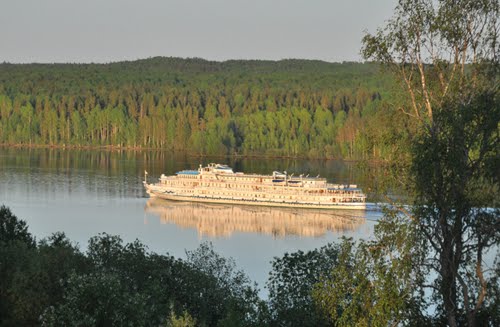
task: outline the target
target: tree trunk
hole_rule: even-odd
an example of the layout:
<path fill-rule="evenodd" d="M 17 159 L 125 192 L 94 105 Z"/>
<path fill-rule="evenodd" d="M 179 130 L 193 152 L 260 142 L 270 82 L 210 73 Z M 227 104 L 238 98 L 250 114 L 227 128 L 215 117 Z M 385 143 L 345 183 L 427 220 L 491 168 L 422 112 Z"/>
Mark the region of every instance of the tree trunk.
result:
<path fill-rule="evenodd" d="M 457 294 L 455 272 L 453 261 L 454 256 L 453 245 L 453 241 L 448 229 L 449 226 L 444 222 L 441 227 L 442 235 L 442 247 L 440 255 L 440 264 L 441 268 L 440 272 L 441 278 L 440 292 L 442 297 L 445 311 L 449 326 L 452 327 L 457 327 L 456 313 Z"/>

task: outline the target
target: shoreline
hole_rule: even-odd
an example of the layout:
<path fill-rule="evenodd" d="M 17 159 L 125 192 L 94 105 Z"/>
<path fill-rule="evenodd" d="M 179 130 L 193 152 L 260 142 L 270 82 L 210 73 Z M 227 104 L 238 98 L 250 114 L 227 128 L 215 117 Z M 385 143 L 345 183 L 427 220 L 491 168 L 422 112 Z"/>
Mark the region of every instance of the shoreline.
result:
<path fill-rule="evenodd" d="M 144 151 L 171 152 L 175 154 L 183 154 L 189 157 L 206 158 L 220 158 L 243 159 L 284 159 L 307 160 L 330 161 L 339 161 L 357 163 L 364 162 L 372 164 L 386 164 L 387 161 L 379 159 L 349 159 L 330 157 L 319 157 L 297 156 L 285 156 L 267 155 L 253 154 L 249 155 L 241 154 L 211 155 L 191 153 L 187 151 L 178 151 L 159 148 L 145 147 L 120 146 L 112 145 L 102 145 L 98 146 L 94 145 L 59 145 L 37 144 L 7 144 L 0 144 L 0 148 L 21 149 L 43 149 L 66 150 L 94 150 L 114 152 L 125 151 L 143 152 Z"/>

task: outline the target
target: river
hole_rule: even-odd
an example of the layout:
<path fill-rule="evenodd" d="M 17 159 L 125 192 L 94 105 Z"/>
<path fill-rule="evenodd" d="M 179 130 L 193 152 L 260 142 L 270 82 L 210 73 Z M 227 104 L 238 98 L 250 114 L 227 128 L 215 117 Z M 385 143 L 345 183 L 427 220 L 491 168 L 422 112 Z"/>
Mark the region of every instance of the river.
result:
<path fill-rule="evenodd" d="M 148 179 L 157 179 L 162 173 L 171 174 L 183 169 L 194 168 L 209 162 L 225 162 L 238 171 L 270 174 L 274 169 L 299 174 L 320 175 L 335 183 L 355 183 L 364 189 L 370 189 L 374 174 L 382 174 L 384 169 L 369 169 L 369 175 L 365 165 L 339 161 L 283 159 L 247 158 L 228 159 L 198 158 L 155 151 L 126 151 L 0 148 L 0 203 L 10 207 L 14 214 L 27 222 L 30 231 L 39 240 L 61 230 L 85 252 L 89 238 L 100 233 L 119 235 L 126 243 L 139 239 L 152 251 L 163 254 L 168 253 L 177 257 L 185 258 L 185 251 L 195 249 L 203 242 L 211 242 L 218 253 L 224 256 L 233 258 L 239 268 L 245 271 L 252 280 L 258 283 L 262 294 L 266 294 L 265 286 L 273 257 L 280 257 L 286 252 L 318 248 L 330 242 L 337 242 L 341 237 L 368 238 L 372 236 L 374 227 L 381 214 L 375 211 L 338 212 L 330 216 L 317 212 L 245 207 L 200 205 L 149 200 L 142 186 L 145 169 L 149 174 Z"/>

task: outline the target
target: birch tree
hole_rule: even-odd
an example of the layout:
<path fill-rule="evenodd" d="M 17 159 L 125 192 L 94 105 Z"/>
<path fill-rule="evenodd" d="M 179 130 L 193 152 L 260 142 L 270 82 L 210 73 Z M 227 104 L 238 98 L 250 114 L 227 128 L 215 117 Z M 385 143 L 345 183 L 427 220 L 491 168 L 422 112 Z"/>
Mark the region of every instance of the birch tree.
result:
<path fill-rule="evenodd" d="M 398 110 L 413 120 L 419 129 L 413 140 L 412 161 L 409 179 L 415 193 L 415 204 L 409 213 L 402 209 L 402 213 L 408 217 L 407 224 L 414 224 L 421 238 L 425 256 L 418 263 L 424 265 L 436 279 L 425 282 L 420 286 L 432 289 L 438 314 L 442 313 L 450 327 L 465 323 L 469 326 L 498 323 L 498 313 L 490 304 L 495 302 L 492 296 L 498 293 L 498 278 L 489 269 L 493 263 L 484 261 L 488 252 L 497 251 L 500 240 L 499 200 L 499 130 L 500 122 L 499 75 L 499 3 L 495 0 L 400 0 L 391 19 L 384 28 L 364 37 L 363 56 L 382 62 L 394 73 L 401 85 L 404 99 Z"/>

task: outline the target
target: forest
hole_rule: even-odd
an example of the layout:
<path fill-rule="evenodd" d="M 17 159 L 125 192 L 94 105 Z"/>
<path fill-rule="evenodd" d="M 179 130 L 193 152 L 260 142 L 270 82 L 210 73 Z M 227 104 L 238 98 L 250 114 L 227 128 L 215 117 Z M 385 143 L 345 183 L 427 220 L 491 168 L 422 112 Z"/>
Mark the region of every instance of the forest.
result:
<path fill-rule="evenodd" d="M 392 94 L 395 82 L 374 63 L 331 63 L 309 60 L 260 61 L 256 60 L 215 62 L 198 59 L 187 59 L 158 57 L 142 60 L 104 64 L 0 64 L 0 144 L 31 146 L 147 148 L 215 156 L 227 155 L 361 159 L 388 160 L 397 156 L 403 147 L 407 132 L 406 121 L 397 114 L 397 100 Z"/>

